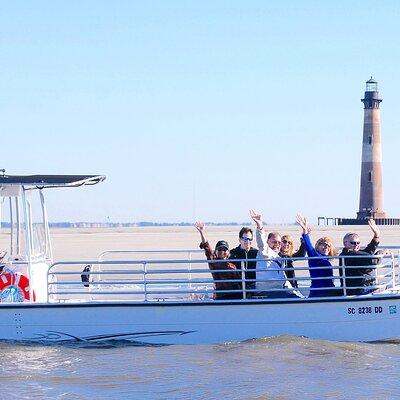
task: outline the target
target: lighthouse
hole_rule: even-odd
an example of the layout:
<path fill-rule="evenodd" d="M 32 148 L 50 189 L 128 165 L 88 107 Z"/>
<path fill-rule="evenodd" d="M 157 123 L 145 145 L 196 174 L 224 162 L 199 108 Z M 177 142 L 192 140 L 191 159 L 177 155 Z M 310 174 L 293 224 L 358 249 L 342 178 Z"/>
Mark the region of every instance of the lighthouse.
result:
<path fill-rule="evenodd" d="M 383 210 L 383 197 L 382 164 L 381 134 L 380 125 L 380 104 L 382 101 L 379 94 L 377 82 L 371 77 L 366 83 L 366 88 L 364 96 L 361 100 L 364 105 L 364 114 L 361 167 L 360 194 L 359 210 L 357 214 L 357 219 L 360 220 L 371 218 L 377 219 L 386 218 L 386 214 Z"/>

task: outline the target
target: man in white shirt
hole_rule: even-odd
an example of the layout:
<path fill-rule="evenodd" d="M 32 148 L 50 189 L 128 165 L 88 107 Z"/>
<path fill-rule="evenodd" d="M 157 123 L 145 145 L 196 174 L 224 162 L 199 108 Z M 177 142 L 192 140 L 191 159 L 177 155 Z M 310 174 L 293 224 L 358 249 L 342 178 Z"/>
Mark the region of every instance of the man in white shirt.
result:
<path fill-rule="evenodd" d="M 280 258 L 279 253 L 281 246 L 281 235 L 277 232 L 273 232 L 269 233 L 267 239 L 263 225 L 262 215 L 253 210 L 250 210 L 250 215 L 257 227 L 256 234 L 256 238 L 258 249 L 256 270 L 256 289 L 259 293 L 259 295 L 272 298 L 283 297 L 289 297 L 294 298 L 299 297 L 291 290 L 287 290 L 287 282 L 281 262 L 273 259 Z"/>

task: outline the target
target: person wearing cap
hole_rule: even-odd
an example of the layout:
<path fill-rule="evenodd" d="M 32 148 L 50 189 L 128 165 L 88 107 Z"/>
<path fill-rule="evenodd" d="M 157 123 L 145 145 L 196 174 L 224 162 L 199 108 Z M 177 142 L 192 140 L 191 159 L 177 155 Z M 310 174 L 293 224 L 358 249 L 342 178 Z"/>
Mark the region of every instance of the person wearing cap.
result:
<path fill-rule="evenodd" d="M 343 258 L 339 259 L 339 264 L 345 266 L 344 271 L 345 276 L 342 280 L 342 285 L 346 286 L 346 294 L 349 295 L 355 295 L 368 294 L 376 289 L 370 287 L 375 285 L 375 281 L 374 272 L 376 267 L 375 265 L 379 263 L 379 258 L 370 257 L 376 252 L 379 242 L 380 231 L 373 219 L 369 219 L 368 224 L 374 236 L 368 246 L 361 250 L 360 245 L 360 238 L 358 234 L 352 232 L 345 235 L 343 239 L 344 248 L 340 254 L 340 256 L 354 256 L 350 258 Z M 343 273 L 342 269 L 339 269 L 341 276 Z M 352 258 L 356 256 L 361 258 Z"/>
<path fill-rule="evenodd" d="M 215 288 L 214 299 L 217 300 L 242 299 L 243 298 L 241 273 L 232 262 L 227 261 L 229 254 L 229 246 L 227 242 L 223 240 L 218 241 L 215 247 L 215 251 L 213 251 L 209 243 L 205 237 L 205 224 L 202 222 L 196 222 L 194 227 L 199 231 L 201 238 L 200 248 L 203 249 L 208 260 L 221 260 L 221 262 L 210 263 L 208 264 L 215 283 Z"/>

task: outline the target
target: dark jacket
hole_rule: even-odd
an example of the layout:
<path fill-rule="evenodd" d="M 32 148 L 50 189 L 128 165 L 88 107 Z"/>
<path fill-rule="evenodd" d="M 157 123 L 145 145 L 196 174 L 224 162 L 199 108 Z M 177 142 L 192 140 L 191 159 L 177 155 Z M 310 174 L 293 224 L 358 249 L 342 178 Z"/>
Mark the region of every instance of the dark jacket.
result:
<path fill-rule="evenodd" d="M 371 258 L 370 256 L 375 253 L 379 244 L 379 240 L 372 239 L 368 246 L 362 250 L 354 251 L 344 248 L 340 254 L 340 256 L 356 256 L 360 258 L 348 258 L 340 259 L 340 265 L 355 267 L 360 267 L 358 268 L 344 268 L 346 278 L 341 282 L 347 287 L 362 287 L 357 289 L 347 289 L 346 292 L 349 295 L 357 295 L 369 293 L 374 290 L 367 287 L 375 284 L 374 270 L 379 261 L 379 258 Z M 358 278 L 348 278 L 353 276 L 358 276 Z M 343 270 L 340 270 L 340 274 L 342 275 Z"/>
<path fill-rule="evenodd" d="M 238 299 L 243 298 L 242 286 L 241 279 L 242 279 L 240 271 L 237 271 L 236 266 L 232 263 L 225 260 L 221 260 L 221 262 L 211 263 L 208 264 L 211 271 L 212 276 L 215 281 L 215 290 L 214 297 L 216 300 L 227 299 Z M 211 248 L 208 242 L 200 243 L 200 248 L 204 249 L 207 260 L 217 260 L 215 254 Z M 219 293 L 220 290 L 226 291 L 227 290 L 239 290 L 236 292 L 231 293 L 225 292 Z M 227 272 L 214 272 L 214 270 L 227 270 Z M 235 282 L 229 282 L 229 280 L 238 280 Z"/>
<path fill-rule="evenodd" d="M 312 259 L 308 260 L 309 269 L 309 273 L 311 278 L 311 284 L 309 297 L 317 297 L 333 295 L 339 295 L 342 293 L 340 291 L 336 291 L 333 278 L 333 268 L 324 268 L 322 269 L 317 267 L 332 267 L 331 262 L 321 254 L 315 250 L 311 242 L 310 238 L 308 234 L 304 234 L 302 235 L 308 257 L 318 257 L 320 258 Z M 326 290 L 322 289 L 318 290 L 314 290 L 312 289 L 326 288 Z"/>
<path fill-rule="evenodd" d="M 284 267 L 284 272 L 286 276 L 291 284 L 293 288 L 298 288 L 298 284 L 296 279 L 295 278 L 295 273 L 293 264 L 293 260 L 285 260 L 283 261 Z M 299 257 L 304 257 L 306 254 L 306 250 L 303 239 L 302 241 L 301 239 L 301 245 L 299 249 L 294 253 L 290 256 L 285 255 L 281 253 L 279 253 L 279 255 L 282 259 L 292 257 L 294 258 Z"/>
<path fill-rule="evenodd" d="M 257 256 L 258 250 L 252 247 L 247 251 L 238 246 L 230 251 L 229 260 L 242 259 L 246 259 L 244 260 L 250 259 L 254 261 L 244 261 L 243 265 L 245 272 L 245 279 L 250 281 L 246 281 L 246 290 L 254 290 L 256 285 L 255 286 L 256 274 L 256 262 L 255 260 Z M 238 270 L 242 268 L 240 261 L 233 262 Z M 248 299 L 254 295 L 254 292 L 250 292 L 246 296 Z"/>

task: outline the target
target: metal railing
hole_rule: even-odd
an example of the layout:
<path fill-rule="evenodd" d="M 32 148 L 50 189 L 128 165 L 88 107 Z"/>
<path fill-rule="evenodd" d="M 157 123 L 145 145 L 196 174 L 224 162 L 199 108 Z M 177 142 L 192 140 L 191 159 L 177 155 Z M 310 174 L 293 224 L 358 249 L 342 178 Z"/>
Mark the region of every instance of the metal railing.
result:
<path fill-rule="evenodd" d="M 379 259 L 379 265 L 352 266 L 338 265 L 313 267 L 314 271 L 331 271 L 331 276 L 310 277 L 308 261 L 319 257 L 288 258 L 280 259 L 227 260 L 235 263 L 246 262 L 274 262 L 277 266 L 267 269 L 273 276 L 263 279 L 257 276 L 266 271 L 257 264 L 257 268 L 244 270 L 240 269 L 235 270 L 226 268 L 210 270 L 209 265 L 221 264 L 221 260 L 192 259 L 192 253 L 198 253 L 198 250 L 180 251 L 115 251 L 105 252 L 95 261 L 57 262 L 48 268 L 48 298 L 50 302 L 101 301 L 138 301 L 142 302 L 177 301 L 208 301 L 213 299 L 235 301 L 258 301 L 266 298 L 270 299 L 294 301 L 308 297 L 311 288 L 315 297 L 339 297 L 346 296 L 356 291 L 377 294 L 384 292 L 397 292 L 400 284 L 399 255 L 395 258 L 392 252 L 382 255 L 362 256 L 363 259 Z M 166 259 L 104 260 L 112 255 L 137 255 L 141 254 L 152 255 L 161 253 L 178 254 L 189 254 L 188 259 Z M 282 268 L 276 261 L 284 263 L 290 259 L 298 265 L 292 268 L 282 269 L 295 271 L 298 288 L 291 287 L 288 283 L 289 279 L 281 274 Z M 368 276 L 372 283 L 367 286 L 359 285 L 366 276 L 362 270 L 370 269 Z M 325 257 L 336 263 L 341 259 L 360 258 L 354 256 Z M 317 283 L 331 280 L 335 286 L 322 286 Z M 86 265 L 90 265 L 90 272 L 81 272 Z M 360 275 L 354 275 L 351 270 L 361 271 Z M 325 293 L 333 288 L 337 293 Z M 82 281 L 82 276 L 88 279 Z"/>
<path fill-rule="evenodd" d="M 183 250 L 179 249 L 171 250 L 164 250 L 158 249 L 160 250 L 107 250 L 101 253 L 98 258 L 98 261 L 111 261 L 117 259 L 121 257 L 132 257 L 136 258 L 142 256 L 146 257 L 146 256 L 150 255 L 154 257 L 155 255 L 164 257 L 162 259 L 172 259 L 185 260 L 189 261 L 187 266 L 187 279 L 191 281 L 192 277 L 192 264 L 189 260 L 192 260 L 194 254 L 199 255 L 204 253 L 204 251 L 199 249 L 191 249 Z M 97 264 L 95 268 L 99 271 L 101 271 L 101 264 Z M 189 287 L 191 287 L 191 282 L 189 283 Z"/>

